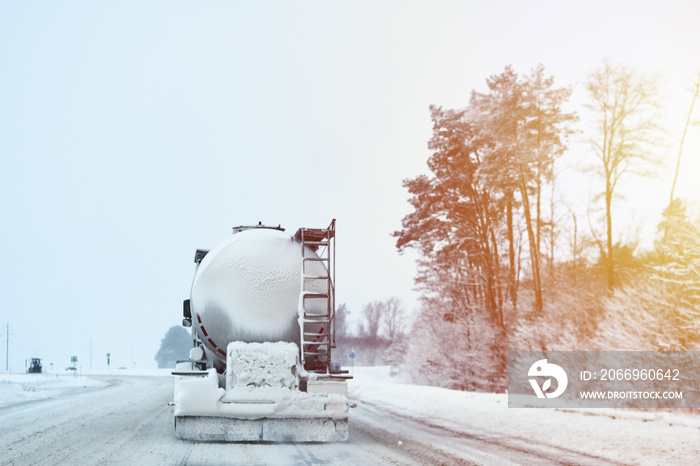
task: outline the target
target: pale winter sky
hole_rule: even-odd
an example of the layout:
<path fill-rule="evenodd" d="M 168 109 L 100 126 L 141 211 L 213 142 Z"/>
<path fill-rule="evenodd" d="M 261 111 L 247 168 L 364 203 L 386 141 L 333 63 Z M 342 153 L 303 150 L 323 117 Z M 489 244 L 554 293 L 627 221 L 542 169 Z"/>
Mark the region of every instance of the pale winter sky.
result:
<path fill-rule="evenodd" d="M 413 255 L 398 256 L 392 234 L 409 208 L 401 180 L 425 172 L 431 128 L 428 105 L 466 106 L 472 89 L 485 90 L 485 79 L 511 64 L 522 74 L 542 62 L 560 85 L 577 85 L 573 102 L 583 101 L 582 82 L 607 56 L 658 73 L 663 79 L 670 135 L 678 140 L 690 101 L 686 88 L 700 71 L 700 3 L 693 1 L 582 2 L 524 1 L 187 2 L 170 0 L 146 2 L 38 1 L 0 3 L 0 241 L 4 248 L 0 269 L 0 322 L 2 326 L 0 372 L 5 370 L 5 324 L 10 324 L 10 364 L 13 371 L 24 370 L 24 359 L 38 356 L 62 369 L 75 354 L 83 368 L 98 368 L 106 368 L 106 352 L 112 353 L 112 366 L 155 367 L 154 355 L 167 328 L 180 323 L 182 300 L 189 296 L 195 248 L 211 248 L 230 234 L 234 225 L 258 223 L 280 224 L 292 233 L 300 226 L 322 227 L 337 217 L 337 296 L 356 317 L 368 301 L 397 295 L 409 310 L 415 308 Z M 669 169 L 620 208 L 637 220 L 657 215 L 669 195 Z M 700 145 L 694 133 L 687 145 L 678 194 L 699 199 Z M 576 208 L 584 208 L 592 188 L 582 179 L 565 185 L 562 195 Z M 662 154 L 673 160 L 678 149 L 675 143 Z"/>

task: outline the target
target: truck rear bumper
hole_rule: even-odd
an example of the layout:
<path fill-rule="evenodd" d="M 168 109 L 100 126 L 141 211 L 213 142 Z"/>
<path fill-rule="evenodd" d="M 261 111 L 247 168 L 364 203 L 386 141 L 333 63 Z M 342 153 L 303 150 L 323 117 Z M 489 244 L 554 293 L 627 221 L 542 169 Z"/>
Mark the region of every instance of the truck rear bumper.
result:
<path fill-rule="evenodd" d="M 289 418 L 238 419 L 224 417 L 202 416 L 175 416 L 175 433 L 178 439 L 198 441 L 229 441 L 252 442 L 266 441 L 273 442 L 324 442 L 345 441 L 348 436 L 348 419 Z"/>
<path fill-rule="evenodd" d="M 231 342 L 227 348 L 227 369 L 224 380 L 213 368 L 205 371 L 194 370 L 174 372 L 174 402 L 175 430 L 177 438 L 198 441 L 228 441 L 315 442 L 344 441 L 348 435 L 348 412 L 347 385 L 344 378 L 335 379 L 330 375 L 305 374 L 303 380 L 300 375 L 304 371 L 299 364 L 299 350 L 296 344 L 283 342 L 267 343 Z"/>

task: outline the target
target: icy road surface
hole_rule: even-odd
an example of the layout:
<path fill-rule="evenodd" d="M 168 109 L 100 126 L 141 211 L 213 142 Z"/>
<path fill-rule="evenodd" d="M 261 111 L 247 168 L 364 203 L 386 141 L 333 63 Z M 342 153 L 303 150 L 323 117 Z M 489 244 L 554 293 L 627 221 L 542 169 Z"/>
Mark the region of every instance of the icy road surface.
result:
<path fill-rule="evenodd" d="M 173 380 L 169 377 L 114 375 L 91 377 L 109 385 L 88 383 L 81 389 L 71 389 L 51 398 L 25 401 L 0 407 L 0 465 L 73 464 L 223 465 L 228 464 L 258 465 L 317 464 L 359 465 L 394 464 L 697 464 L 700 454 L 700 429 L 691 422 L 671 420 L 661 417 L 624 418 L 587 413 L 540 410 L 516 410 L 505 408 L 501 395 L 468 394 L 426 387 L 399 385 L 368 372 L 358 371 L 356 380 L 351 383 L 351 394 L 360 405 L 350 413 L 350 439 L 344 443 L 322 444 L 252 444 L 196 443 L 176 440 L 173 433 L 172 408 L 166 404 L 172 399 Z M 0 383 L 0 391 L 8 387 Z"/>

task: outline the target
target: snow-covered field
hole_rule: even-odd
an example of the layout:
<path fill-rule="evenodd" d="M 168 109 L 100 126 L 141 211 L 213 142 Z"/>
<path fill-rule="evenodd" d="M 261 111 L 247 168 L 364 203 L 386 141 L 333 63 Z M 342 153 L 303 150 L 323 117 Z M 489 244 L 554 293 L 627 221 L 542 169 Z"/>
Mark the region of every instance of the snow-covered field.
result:
<path fill-rule="evenodd" d="M 157 370 L 135 371 L 129 370 L 111 371 L 91 371 L 78 373 L 69 371 L 34 374 L 0 374 L 0 407 L 18 404 L 30 401 L 56 397 L 86 389 L 97 388 L 107 386 L 107 382 L 91 379 L 90 375 L 163 375 L 169 375 L 171 370 Z"/>
<path fill-rule="evenodd" d="M 82 376 L 75 376 L 71 374 L 1 374 L 0 379 L 0 407 L 41 399 L 56 397 L 82 389 L 102 386 L 107 384 Z"/>
<path fill-rule="evenodd" d="M 447 427 L 455 430 L 482 431 L 488 434 L 520 439 L 533 444 L 544 444 L 597 455 L 627 464 L 700 464 L 700 416 L 659 411 L 636 411 L 620 409 L 573 409 L 563 410 L 527 408 L 508 408 L 508 395 L 457 391 L 433 387 L 402 384 L 389 377 L 387 367 L 358 367 L 353 369 L 355 377 L 350 383 L 350 398 L 382 406 L 432 425 Z"/>

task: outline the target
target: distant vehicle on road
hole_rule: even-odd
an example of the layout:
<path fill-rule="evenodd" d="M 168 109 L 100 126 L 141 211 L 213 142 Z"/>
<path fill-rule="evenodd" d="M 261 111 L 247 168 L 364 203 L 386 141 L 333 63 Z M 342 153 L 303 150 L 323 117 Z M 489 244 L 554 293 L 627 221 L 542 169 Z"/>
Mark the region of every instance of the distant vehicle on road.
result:
<path fill-rule="evenodd" d="M 73 366 L 66 367 L 65 371 L 77 371 L 77 368 Z"/>
<path fill-rule="evenodd" d="M 43 369 L 40 358 L 31 358 L 29 366 L 27 370 L 28 373 L 42 373 Z"/>

